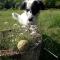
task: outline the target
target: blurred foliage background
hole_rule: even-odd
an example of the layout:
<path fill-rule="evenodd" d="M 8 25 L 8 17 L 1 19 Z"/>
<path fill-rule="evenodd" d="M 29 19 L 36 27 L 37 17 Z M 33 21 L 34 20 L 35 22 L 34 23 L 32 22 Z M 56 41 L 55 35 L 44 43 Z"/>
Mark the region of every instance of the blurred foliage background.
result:
<path fill-rule="evenodd" d="M 14 8 L 12 9 L 16 8 L 19 8 L 21 4 L 21 2 L 24 0 L 0 0 L 0 9 L 7 9 Z M 60 8 L 60 0 L 41 0 L 45 5 L 47 8 Z"/>
<path fill-rule="evenodd" d="M 6 9 L 15 8 L 20 6 L 20 3 L 24 0 L 0 0 L 0 9 L 4 9 L 5 8 Z"/>

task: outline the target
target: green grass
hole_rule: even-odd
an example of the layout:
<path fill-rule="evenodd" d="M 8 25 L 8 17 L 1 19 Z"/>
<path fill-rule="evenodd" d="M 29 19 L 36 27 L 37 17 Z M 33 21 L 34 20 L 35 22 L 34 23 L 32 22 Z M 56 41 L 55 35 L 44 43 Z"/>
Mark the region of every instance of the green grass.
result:
<path fill-rule="evenodd" d="M 53 9 L 49 10 L 41 11 L 38 17 L 38 25 L 41 30 L 43 34 L 47 34 L 49 36 L 58 43 L 60 44 L 60 10 L 51 10 Z"/>
<path fill-rule="evenodd" d="M 12 15 L 12 12 L 16 12 L 20 14 L 22 12 L 19 10 L 5 10 L 7 11 L 2 10 L 1 12 L 0 10 L 0 31 L 3 30 L 15 28 L 13 26 L 14 24 L 18 24 L 18 21 L 17 23 L 14 19 L 13 21 Z M 7 23 L 4 22 L 9 22 Z"/>
<path fill-rule="evenodd" d="M 39 30 L 40 28 L 43 36 L 43 40 L 45 44 L 45 47 L 53 53 L 57 55 L 58 56 L 60 56 L 60 46 L 59 48 L 60 44 L 60 10 L 56 9 L 56 10 L 51 9 L 49 10 L 41 11 L 37 18 L 38 20 L 37 19 Z"/>
<path fill-rule="evenodd" d="M 13 50 L 17 49 L 17 44 L 21 39 L 24 40 L 22 39 L 32 41 L 31 38 L 32 40 L 32 36 L 29 35 L 29 31 L 30 33 L 29 29 L 26 33 L 25 30 L 26 29 L 22 28 L 21 27 L 17 21 L 12 18 L 12 12 L 15 12 L 21 14 L 23 12 L 19 10 L 9 10 L 3 11 L 5 10 L 1 11 L 0 12 L 0 50 L 5 49 L 15 49 Z M 21 34 L 22 32 L 23 34 L 24 35 Z M 8 31 L 11 30 L 13 31 Z M 14 25 L 15 24 L 17 25 Z M 27 29 L 28 29 L 28 28 L 27 27 Z M 1 45 L 1 43 L 2 43 L 2 44 Z"/>
<path fill-rule="evenodd" d="M 17 12 L 17 13 L 21 14 L 22 11 L 19 10 L 13 10 L 11 9 L 11 10 L 6 10 L 6 11 L 5 10 L 0 11 L 0 51 L 1 49 L 7 49 L 7 48 L 15 48 L 15 47 L 18 41 L 15 41 L 17 37 L 18 38 L 18 33 L 20 32 L 18 30 L 20 26 L 18 22 L 12 18 L 12 12 Z M 4 37 L 2 37 L 2 34 L 4 34 Z M 8 30 L 12 30 L 11 32 L 9 31 Z M 14 25 L 14 24 L 17 24 L 17 25 Z M 15 31 L 14 29 L 16 29 Z M 14 35 L 13 37 L 12 35 Z M 1 44 L 2 42 L 3 44 Z M 7 31 L 6 30 L 7 30 Z M 13 42 L 12 42 L 13 41 Z"/>

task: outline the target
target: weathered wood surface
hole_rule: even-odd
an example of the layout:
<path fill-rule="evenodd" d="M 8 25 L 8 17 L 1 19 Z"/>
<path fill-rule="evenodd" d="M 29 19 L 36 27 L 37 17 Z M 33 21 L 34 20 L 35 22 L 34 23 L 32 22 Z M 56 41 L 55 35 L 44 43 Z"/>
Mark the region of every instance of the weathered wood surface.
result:
<path fill-rule="evenodd" d="M 18 55 L 19 53 L 19 52 L 11 50 L 0 50 L 0 56 L 7 56 Z"/>

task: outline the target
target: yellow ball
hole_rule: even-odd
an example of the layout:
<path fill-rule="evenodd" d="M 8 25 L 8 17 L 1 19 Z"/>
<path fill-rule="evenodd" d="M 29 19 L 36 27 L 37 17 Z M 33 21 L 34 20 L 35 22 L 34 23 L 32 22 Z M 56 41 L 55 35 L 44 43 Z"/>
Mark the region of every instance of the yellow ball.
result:
<path fill-rule="evenodd" d="M 25 51 L 28 47 L 28 41 L 26 40 L 20 40 L 17 45 L 18 50 L 21 52 Z"/>

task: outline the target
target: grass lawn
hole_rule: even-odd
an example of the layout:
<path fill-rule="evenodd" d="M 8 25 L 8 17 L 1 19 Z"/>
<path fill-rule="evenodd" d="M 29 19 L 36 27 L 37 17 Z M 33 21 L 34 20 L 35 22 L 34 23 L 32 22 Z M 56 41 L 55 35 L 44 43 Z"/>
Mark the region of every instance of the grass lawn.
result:
<path fill-rule="evenodd" d="M 18 21 L 17 23 L 14 19 L 13 21 L 12 14 L 12 12 L 16 12 L 20 14 L 22 12 L 19 10 L 5 10 L 7 11 L 2 10 L 1 12 L 0 10 L 0 31 L 7 29 L 11 29 L 14 28 L 14 26 L 13 28 L 14 24 L 18 24 Z M 15 27 L 15 28 L 16 28 L 17 27 Z"/>
<path fill-rule="evenodd" d="M 46 11 L 41 11 L 38 17 L 38 23 L 40 30 L 41 28 L 42 33 L 47 35 L 50 36 L 51 36 L 52 40 L 53 38 L 55 42 L 56 41 L 59 45 L 60 43 L 60 10 L 44 10 Z"/>
<path fill-rule="evenodd" d="M 37 18 L 38 19 L 37 23 L 38 21 L 38 26 L 41 30 L 43 35 L 43 39 L 45 42 L 45 47 L 49 49 L 50 51 L 59 56 L 60 56 L 60 10 L 58 9 L 55 10 L 51 9 L 49 10 L 41 11 Z"/>
<path fill-rule="evenodd" d="M 45 42 L 45 46 L 54 53 L 58 55 L 59 57 L 60 55 L 60 10 L 56 9 L 56 10 L 51 9 L 49 10 L 40 11 L 40 14 L 38 14 L 37 19 L 37 24 L 39 28 L 42 33 L 43 37 L 43 39 Z M 0 11 L 0 31 L 5 31 L 3 30 L 10 29 L 17 28 L 17 26 L 14 27 L 14 24 L 18 24 L 19 25 L 17 21 L 16 23 L 15 19 L 14 21 L 11 15 L 12 11 L 13 12 L 21 13 L 23 11 L 17 10 L 9 10 L 3 11 L 4 10 Z"/>

